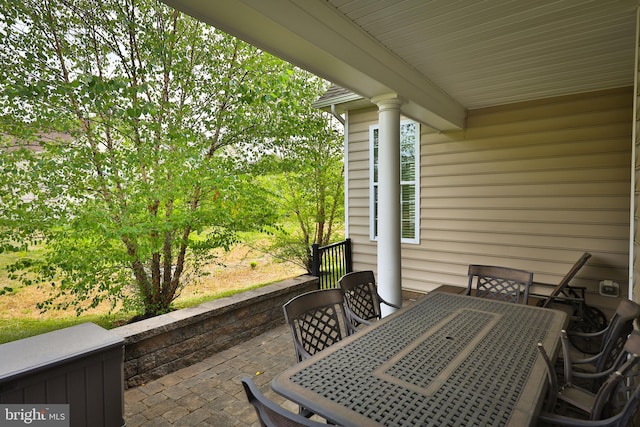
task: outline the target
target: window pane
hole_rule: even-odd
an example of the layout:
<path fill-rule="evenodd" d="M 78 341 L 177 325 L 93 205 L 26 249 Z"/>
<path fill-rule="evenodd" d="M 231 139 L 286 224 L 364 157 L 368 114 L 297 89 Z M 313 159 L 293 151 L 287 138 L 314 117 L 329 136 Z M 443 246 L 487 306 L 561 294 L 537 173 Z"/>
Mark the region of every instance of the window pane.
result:
<path fill-rule="evenodd" d="M 373 203 L 374 217 L 374 222 L 373 226 L 374 230 L 374 236 L 378 236 L 378 186 L 374 184 L 374 199 Z"/>
<path fill-rule="evenodd" d="M 415 162 L 414 158 L 409 159 L 403 158 L 401 160 L 401 181 L 405 182 L 409 181 L 413 181 L 415 178 Z"/>
<path fill-rule="evenodd" d="M 400 125 L 400 189 L 401 207 L 401 236 L 404 242 L 410 241 L 419 243 L 419 221 L 416 217 L 416 212 L 419 208 L 418 182 L 419 166 L 419 135 L 420 125 L 416 122 L 403 121 Z M 371 162 L 370 179 L 370 203 L 370 218 L 371 238 L 375 239 L 378 234 L 378 197 L 379 128 L 375 126 L 370 126 L 370 158 Z"/>
<path fill-rule="evenodd" d="M 378 134 L 378 129 L 374 129 L 373 132 L 373 169 L 374 167 L 373 174 L 373 180 L 376 184 L 378 181 L 378 139 L 379 141 Z M 376 217 L 377 219 L 377 214 Z"/>
<path fill-rule="evenodd" d="M 400 130 L 400 150 L 401 172 L 401 181 L 412 181 L 415 179 L 416 167 L 415 162 L 416 164 L 416 123 L 409 123 L 401 125 Z"/>
<path fill-rule="evenodd" d="M 415 202 L 415 185 L 411 184 L 412 185 L 401 185 L 401 230 L 402 238 L 407 238 L 411 239 L 415 238 L 415 211 L 416 207 Z"/>

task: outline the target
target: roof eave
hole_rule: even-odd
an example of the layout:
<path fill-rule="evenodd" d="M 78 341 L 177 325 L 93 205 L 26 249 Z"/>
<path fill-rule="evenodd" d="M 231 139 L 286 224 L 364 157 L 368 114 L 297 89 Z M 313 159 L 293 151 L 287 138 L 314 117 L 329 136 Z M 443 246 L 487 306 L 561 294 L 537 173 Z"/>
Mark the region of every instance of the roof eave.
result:
<path fill-rule="evenodd" d="M 342 16 L 328 3 L 302 0 L 216 0 L 163 0 L 165 3 L 246 41 L 332 82 L 370 99 L 377 96 L 394 93 L 408 102 L 402 107 L 404 114 L 428 123 L 439 129 L 459 129 L 463 127 L 466 112 L 462 105 L 377 42 Z"/>

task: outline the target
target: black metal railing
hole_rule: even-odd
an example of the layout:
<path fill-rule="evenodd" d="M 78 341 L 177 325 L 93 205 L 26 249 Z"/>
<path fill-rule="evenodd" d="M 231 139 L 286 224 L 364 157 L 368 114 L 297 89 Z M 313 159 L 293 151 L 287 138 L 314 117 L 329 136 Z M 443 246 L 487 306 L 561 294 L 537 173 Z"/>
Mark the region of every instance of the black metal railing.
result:
<path fill-rule="evenodd" d="M 348 238 L 343 241 L 335 243 L 322 247 L 317 244 L 312 245 L 313 258 L 312 265 L 312 275 L 318 277 L 320 289 L 325 289 L 337 287 L 337 283 L 340 277 L 345 274 L 352 271 L 352 263 L 351 240 Z"/>

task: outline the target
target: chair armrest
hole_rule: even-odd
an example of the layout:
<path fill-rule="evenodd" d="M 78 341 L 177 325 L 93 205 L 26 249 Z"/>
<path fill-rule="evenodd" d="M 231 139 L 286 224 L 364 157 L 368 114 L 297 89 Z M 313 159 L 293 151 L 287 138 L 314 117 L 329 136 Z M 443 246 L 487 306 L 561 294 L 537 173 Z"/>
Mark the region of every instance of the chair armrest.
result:
<path fill-rule="evenodd" d="M 570 297 L 562 295 L 561 295 L 551 297 L 547 296 L 547 298 L 551 298 L 555 301 L 562 302 L 581 303 L 585 301 L 583 298 L 577 297 Z"/>
<path fill-rule="evenodd" d="M 601 355 L 600 353 L 593 356 L 587 358 L 579 359 L 575 359 L 571 360 L 572 365 L 594 365 L 597 361 Z"/>
<path fill-rule="evenodd" d="M 360 317 L 355 314 L 346 303 L 344 305 L 347 313 L 347 317 L 350 322 L 354 322 L 357 324 L 361 324 L 367 326 L 371 325 L 371 322 Z M 350 324 L 346 326 L 349 331 L 350 331 L 350 335 L 356 332 L 357 332 L 357 330 L 353 324 L 354 323 L 348 323 Z"/>
<path fill-rule="evenodd" d="M 591 373 L 578 371 L 573 371 L 572 375 L 574 378 L 578 378 L 586 380 L 596 380 L 600 379 L 607 378 L 617 370 L 615 366 L 603 371 L 595 373 Z"/>
<path fill-rule="evenodd" d="M 604 424 L 602 420 L 594 421 L 572 418 L 553 413 L 546 412 L 542 412 L 538 417 L 538 424 L 545 425 L 573 426 L 578 427 L 587 427 L 596 426 L 600 427 L 612 425 L 616 424 Z"/>
<path fill-rule="evenodd" d="M 544 294 L 532 293 L 530 291 L 529 295 L 530 297 L 534 297 L 545 298 L 543 299 L 549 298 L 549 295 Z"/>
<path fill-rule="evenodd" d="M 545 299 L 545 300 L 550 298 L 554 300 L 558 300 L 563 301 L 565 300 L 571 302 L 583 302 L 584 300 L 583 298 L 577 297 L 570 297 L 561 295 L 555 296 L 551 296 L 546 294 L 530 293 L 529 292 L 529 297 L 534 297 L 538 298 Z"/>
<path fill-rule="evenodd" d="M 607 328 L 603 329 L 604 330 L 593 332 L 569 331 L 567 331 L 567 335 L 585 338 L 595 338 L 605 334 L 605 332 L 609 330 Z"/>
<path fill-rule="evenodd" d="M 569 292 L 575 297 L 583 299 L 585 298 L 585 292 L 587 288 L 582 286 L 573 286 L 567 285 L 562 291 L 563 296 L 568 296 L 566 292 Z"/>
<path fill-rule="evenodd" d="M 377 296 L 380 302 L 386 305 L 394 308 L 399 309 L 402 307 L 395 304 L 389 302 L 385 300 L 378 294 Z"/>
<path fill-rule="evenodd" d="M 529 297 L 533 297 L 538 298 L 544 300 L 552 299 L 554 301 L 564 302 L 571 303 L 580 303 L 584 302 L 584 293 L 585 287 L 572 287 L 568 285 L 564 289 L 576 289 L 581 290 L 582 297 L 575 297 L 562 294 L 554 296 L 547 294 L 529 292 Z M 557 286 L 551 284 L 539 282 L 532 282 L 532 287 L 534 286 L 548 288 L 554 288 Z"/>
<path fill-rule="evenodd" d="M 565 330 L 561 330 L 561 340 L 563 355 L 565 380 L 567 384 L 571 384 L 573 376 L 586 379 L 591 378 L 584 375 L 593 375 L 593 373 L 574 371 L 573 367 L 579 365 L 588 365 L 595 366 L 598 360 L 601 356 L 601 353 L 592 356 L 587 358 L 579 359 L 571 359 L 569 349 L 571 345 L 568 337 L 569 333 Z M 596 379 L 599 377 L 594 377 L 590 379 Z"/>
<path fill-rule="evenodd" d="M 592 373 L 582 372 L 574 370 L 574 365 L 594 365 L 599 355 L 594 356 L 586 359 L 572 360 L 570 353 L 570 343 L 566 330 L 561 330 L 560 336 L 561 340 L 563 359 L 564 381 L 566 386 L 572 387 L 573 383 L 573 378 L 590 379 L 594 380 L 600 378 L 604 375 L 600 373 Z"/>
<path fill-rule="evenodd" d="M 297 351 L 300 355 L 303 361 L 304 360 L 308 358 L 312 355 L 307 351 L 304 348 L 299 342 L 298 340 L 294 338 L 293 343 L 294 341 L 294 346 Z"/>
<path fill-rule="evenodd" d="M 534 297 L 547 299 L 551 298 L 555 300 L 558 299 L 566 299 L 567 301 L 584 302 L 584 294 L 587 287 L 573 286 L 566 284 L 562 289 L 560 295 L 552 296 L 548 294 L 533 293 L 529 293 L 529 295 Z M 532 282 L 531 287 L 540 287 L 544 288 L 555 289 L 557 285 L 541 282 Z M 565 293 L 567 291 L 572 292 L 576 296 L 570 296 Z M 576 291 L 580 291 L 579 292 L 582 296 L 578 296 Z"/>
<path fill-rule="evenodd" d="M 557 285 L 547 283 L 539 282 L 534 282 L 536 281 L 532 282 L 531 286 L 539 286 L 551 288 L 555 288 L 556 286 Z"/>

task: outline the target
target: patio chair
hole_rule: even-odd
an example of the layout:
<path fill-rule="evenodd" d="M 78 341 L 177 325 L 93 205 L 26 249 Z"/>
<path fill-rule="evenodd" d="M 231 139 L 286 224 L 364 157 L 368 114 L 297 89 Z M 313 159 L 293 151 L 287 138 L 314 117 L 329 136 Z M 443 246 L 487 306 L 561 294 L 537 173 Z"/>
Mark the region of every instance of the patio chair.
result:
<path fill-rule="evenodd" d="M 366 325 L 370 325 L 372 321 L 377 320 L 381 318 L 381 304 L 398 309 L 402 307 L 386 301 L 378 294 L 374 274 L 371 270 L 348 273 L 341 277 L 338 282 L 346 303 L 348 314 L 355 327 L 361 324 Z"/>
<path fill-rule="evenodd" d="M 346 313 L 342 292 L 338 289 L 324 289 L 305 293 L 295 297 L 283 305 L 285 320 L 291 329 L 297 360 L 299 362 L 332 345 L 356 331 Z"/>
<path fill-rule="evenodd" d="M 576 262 L 572 267 L 541 304 L 545 308 L 550 308 L 555 303 L 569 304 L 574 307 L 577 303 L 578 309 L 584 306 L 584 292 L 585 288 L 581 287 L 573 287 L 569 285 L 570 282 L 591 257 L 590 253 L 585 252 Z M 581 291 L 581 295 L 577 293 Z"/>
<path fill-rule="evenodd" d="M 640 334 L 634 331 L 625 342 L 624 352 L 620 354 L 616 362 L 616 366 L 609 371 L 601 374 L 607 377 L 595 394 L 589 391 L 576 386 L 569 382 L 559 388 L 553 365 L 541 343 L 538 344 L 538 349 L 544 360 L 549 380 L 549 389 L 547 399 L 538 420 L 540 425 L 593 426 L 628 426 L 631 418 L 635 413 L 640 403 Z"/>
<path fill-rule="evenodd" d="M 567 331 L 561 334 L 561 338 L 563 349 L 563 359 L 572 365 L 575 379 L 590 379 L 587 374 L 603 372 L 610 368 L 623 350 L 627 336 L 633 331 L 635 319 L 640 318 L 640 305 L 630 300 L 622 300 L 619 304 L 607 327 L 601 331 L 592 333 L 576 331 Z M 597 354 L 585 358 L 580 356 L 580 349 L 572 349 L 571 336 L 587 340 L 598 340 L 599 345 Z M 595 381 L 593 388 L 600 385 Z"/>
<path fill-rule="evenodd" d="M 248 400 L 255 408 L 260 426 L 265 427 L 301 427 L 305 426 L 314 427 L 326 426 L 326 424 L 314 421 L 297 414 L 288 411 L 265 397 L 259 390 L 253 381 L 248 377 L 244 377 L 241 381 L 245 391 Z"/>
<path fill-rule="evenodd" d="M 591 253 L 585 252 L 574 264 L 567 273 L 548 295 L 530 293 L 530 296 L 534 296 L 541 299 L 537 305 L 546 308 L 551 308 L 565 311 L 570 317 L 571 321 L 568 330 L 572 331 L 587 332 L 597 332 L 602 330 L 607 327 L 607 319 L 603 312 L 597 308 L 586 304 L 585 293 L 586 287 L 571 286 L 570 282 L 591 257 Z M 595 354 L 599 351 L 600 342 L 596 340 L 585 340 L 576 335 L 571 335 L 570 338 L 573 345 L 584 353 Z M 547 284 L 534 282 L 533 285 L 553 286 Z"/>
<path fill-rule="evenodd" d="M 473 285 L 475 281 L 475 296 L 480 297 L 515 303 L 519 303 L 521 298 L 523 304 L 527 304 L 528 300 L 529 290 L 533 280 L 533 273 L 525 271 L 505 267 L 481 265 L 470 265 L 468 271 L 468 283 L 466 295 L 472 295 Z"/>

